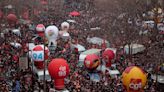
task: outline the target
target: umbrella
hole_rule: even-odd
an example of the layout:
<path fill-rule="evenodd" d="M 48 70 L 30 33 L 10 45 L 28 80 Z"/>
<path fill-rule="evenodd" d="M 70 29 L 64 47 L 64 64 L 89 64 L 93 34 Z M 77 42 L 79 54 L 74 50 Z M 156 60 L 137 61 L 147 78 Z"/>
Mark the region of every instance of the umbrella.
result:
<path fill-rule="evenodd" d="M 67 22 L 73 23 L 77 23 L 76 22 L 75 20 L 68 19 Z"/>
<path fill-rule="evenodd" d="M 8 5 L 3 8 L 11 9 L 14 7 L 12 5 Z"/>
<path fill-rule="evenodd" d="M 67 32 L 65 32 L 65 34 L 64 32 L 62 36 L 63 36 L 67 37 L 71 35 Z"/>
<path fill-rule="evenodd" d="M 23 46 L 19 43 L 15 42 L 11 42 L 10 45 L 16 48 L 21 48 Z"/>
<path fill-rule="evenodd" d="M 79 44 L 75 45 L 72 45 L 73 47 L 78 49 L 79 52 L 85 51 L 86 50 L 85 47 Z"/>
<path fill-rule="evenodd" d="M 21 33 L 19 29 L 15 29 L 11 31 L 18 36 L 21 36 Z"/>
<path fill-rule="evenodd" d="M 62 34 L 62 38 L 65 39 L 69 39 L 70 38 L 70 34 L 67 32 L 66 32 Z"/>
<path fill-rule="evenodd" d="M 157 26 L 158 30 L 160 31 L 164 31 L 164 24 L 162 23 L 158 23 Z"/>
<path fill-rule="evenodd" d="M 80 13 L 76 11 L 72 11 L 72 13 L 71 11 L 69 15 L 74 16 L 80 16 Z"/>
<path fill-rule="evenodd" d="M 139 44 L 133 43 L 135 44 L 130 44 L 130 46 L 132 50 L 132 54 L 136 54 L 145 50 L 145 46 L 141 44 Z M 129 53 L 129 45 L 125 45 L 124 49 L 127 54 Z"/>
<path fill-rule="evenodd" d="M 87 40 L 89 43 L 101 45 L 103 43 L 103 39 L 98 37 L 91 37 L 93 38 L 88 38 Z M 107 47 L 109 47 L 109 43 L 106 39 L 105 42 L 107 45 Z"/>

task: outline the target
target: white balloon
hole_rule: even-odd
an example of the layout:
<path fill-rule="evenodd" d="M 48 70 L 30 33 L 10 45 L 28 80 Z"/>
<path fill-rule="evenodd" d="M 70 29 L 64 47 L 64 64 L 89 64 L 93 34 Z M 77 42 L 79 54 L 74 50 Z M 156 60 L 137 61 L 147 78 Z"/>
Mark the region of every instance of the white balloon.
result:
<path fill-rule="evenodd" d="M 45 31 L 45 34 L 49 41 L 51 40 L 55 40 L 56 41 L 58 36 L 59 30 L 56 26 L 52 25 L 54 26 L 48 26 Z"/>
<path fill-rule="evenodd" d="M 61 29 L 64 30 L 68 30 L 70 26 L 68 22 L 63 22 L 61 25 Z"/>

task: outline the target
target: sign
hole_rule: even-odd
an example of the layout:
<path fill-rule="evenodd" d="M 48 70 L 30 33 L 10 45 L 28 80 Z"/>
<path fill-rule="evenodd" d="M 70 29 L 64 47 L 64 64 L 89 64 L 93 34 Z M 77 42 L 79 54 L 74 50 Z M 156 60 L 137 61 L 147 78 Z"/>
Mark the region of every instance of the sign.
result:
<path fill-rule="evenodd" d="M 90 61 L 86 61 L 86 67 L 90 67 L 90 63 L 91 65 Z"/>
<path fill-rule="evenodd" d="M 50 37 L 54 35 L 55 33 L 54 34 L 53 30 L 49 30 L 48 32 L 48 36 L 50 36 Z"/>
<path fill-rule="evenodd" d="M 142 84 L 141 79 L 131 79 L 129 86 L 129 90 L 136 92 L 134 91 L 140 91 L 142 88 Z"/>
<path fill-rule="evenodd" d="M 66 76 L 66 66 L 60 66 L 59 69 L 58 75 L 61 76 Z"/>
<path fill-rule="evenodd" d="M 32 51 L 32 57 L 33 61 L 44 61 L 44 51 Z"/>
<path fill-rule="evenodd" d="M 28 58 L 27 57 L 23 57 L 23 56 L 19 58 L 19 68 L 24 70 L 28 68 Z"/>

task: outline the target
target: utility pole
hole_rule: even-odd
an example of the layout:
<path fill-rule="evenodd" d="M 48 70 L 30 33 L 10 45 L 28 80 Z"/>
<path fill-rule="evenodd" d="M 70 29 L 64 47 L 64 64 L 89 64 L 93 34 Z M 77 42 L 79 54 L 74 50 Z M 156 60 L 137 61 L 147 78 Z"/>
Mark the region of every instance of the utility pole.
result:
<path fill-rule="evenodd" d="M 45 33 L 43 39 L 44 51 L 44 92 L 46 92 L 46 80 L 45 75 L 46 75 L 45 71 L 46 73 L 46 66 L 45 53 L 46 55 L 45 50 Z M 44 31 L 45 31 L 45 30 L 44 29 Z"/>

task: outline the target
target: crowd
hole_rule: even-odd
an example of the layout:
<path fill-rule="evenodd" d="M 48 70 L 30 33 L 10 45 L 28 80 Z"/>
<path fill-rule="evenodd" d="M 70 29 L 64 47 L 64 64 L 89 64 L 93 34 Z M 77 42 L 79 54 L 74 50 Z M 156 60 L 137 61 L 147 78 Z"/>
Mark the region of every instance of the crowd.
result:
<path fill-rule="evenodd" d="M 15 29 L 18 29 L 18 27 L 21 31 L 21 36 L 19 36 L 13 33 L 12 34 L 11 27 L 6 21 L 5 23 L 4 18 L 1 22 L 0 28 L 0 32 L 2 33 L 0 43 L 1 43 L 0 50 L 0 92 L 32 92 L 39 91 L 37 92 L 43 91 L 44 86 L 44 82 L 42 81 L 38 81 L 33 73 L 33 71 L 30 67 L 25 70 L 21 70 L 19 67 L 19 57 L 24 55 L 26 54 L 28 50 L 26 44 L 32 41 L 33 36 L 37 32 L 28 26 L 40 24 L 39 23 L 19 24 L 19 23 L 12 27 Z M 86 13 L 80 18 L 75 20 L 80 24 L 76 24 L 72 25 L 69 31 L 70 34 L 72 39 L 67 41 L 60 39 L 56 40 L 58 44 L 54 54 L 50 55 L 49 59 L 60 57 L 64 58 L 68 61 L 70 68 L 70 73 L 66 80 L 65 84 L 66 88 L 67 89 L 71 92 L 124 92 L 125 90 L 122 84 L 121 80 L 121 76 L 116 76 L 113 79 L 110 75 L 106 74 L 101 73 L 103 72 L 97 72 L 100 76 L 100 82 L 96 82 L 92 81 L 91 80 L 86 69 L 83 67 L 79 67 L 77 66 L 79 53 L 75 51 L 72 51 L 70 47 L 70 43 L 78 43 L 82 45 L 87 49 L 94 48 L 100 48 L 101 50 L 101 46 L 93 44 L 88 43 L 86 38 L 91 37 L 100 36 L 105 38 L 103 39 L 108 39 L 107 34 L 109 34 L 108 31 L 99 32 L 95 31 L 88 31 L 88 29 L 84 30 L 81 24 L 90 22 L 86 18 L 82 20 L 81 18 L 85 17 L 89 16 L 89 13 Z M 116 69 L 117 69 L 122 73 L 125 69 L 127 67 L 131 65 L 135 65 L 140 67 L 144 69 L 145 71 L 151 68 L 152 69 L 156 69 L 158 65 L 159 65 L 164 61 L 158 62 L 150 62 L 147 60 L 146 62 L 139 59 L 143 59 L 147 58 L 143 56 L 147 54 L 148 53 L 140 53 L 143 55 L 136 55 L 140 57 L 139 58 L 138 60 L 129 60 L 125 54 L 124 57 L 125 58 L 122 62 L 119 57 L 114 60 L 111 62 L 116 64 Z M 156 86 L 155 82 L 151 80 L 152 79 L 148 77 L 148 82 L 146 87 L 145 88 L 145 92 L 157 92 Z M 51 24 L 60 25 L 60 22 L 57 21 L 53 19 L 48 19 L 47 21 L 43 23 L 43 24 L 47 26 Z M 22 47 L 23 48 L 16 48 L 10 45 L 10 42 L 16 42 L 21 43 Z M 46 85 L 46 92 L 48 92 L 50 88 L 53 88 L 53 82 L 48 82 L 47 80 Z M 96 20 L 96 16 L 92 17 L 91 16 L 87 18 L 91 17 L 93 22 Z M 115 44 L 111 42 L 111 46 L 115 46 Z M 38 44 L 41 42 L 38 42 L 34 44 Z M 29 67 L 31 63 L 32 62 L 29 62 Z"/>

